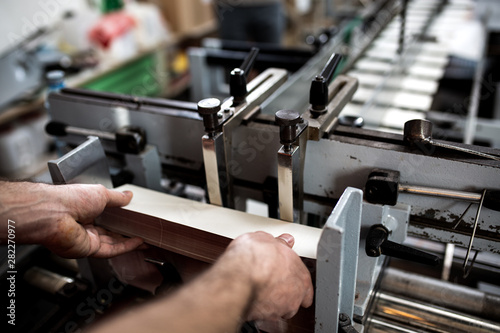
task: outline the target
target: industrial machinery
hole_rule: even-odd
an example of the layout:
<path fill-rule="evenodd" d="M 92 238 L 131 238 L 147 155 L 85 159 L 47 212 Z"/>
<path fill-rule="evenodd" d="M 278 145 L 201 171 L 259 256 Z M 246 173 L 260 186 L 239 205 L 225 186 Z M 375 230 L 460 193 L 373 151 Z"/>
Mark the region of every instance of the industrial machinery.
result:
<path fill-rule="evenodd" d="M 66 89 L 48 96 L 51 120 L 46 130 L 74 150 L 48 165 L 54 183 L 98 182 L 113 186 L 129 183 L 159 191 L 245 212 L 257 202 L 266 207 L 268 217 L 322 229 L 315 264 L 309 266 L 315 279 L 316 296 L 314 309 L 290 323 L 289 332 L 500 332 L 500 296 L 465 285 L 462 275 L 485 286 L 498 286 L 500 242 L 500 149 L 438 139 L 420 106 L 401 117 L 400 133 L 381 131 L 380 127 L 388 128 L 386 110 L 407 107 L 383 100 L 387 88 L 408 79 L 401 70 L 424 53 L 428 39 L 408 33 L 403 27 L 397 37 L 391 69 L 375 88 L 373 97 L 362 103 L 355 96 L 357 90 L 366 90 L 358 61 L 361 57 L 378 53 L 369 49 L 388 26 L 405 14 L 409 26 L 411 13 L 422 14 L 421 24 L 428 27 L 447 5 L 443 2 L 390 2 L 365 14 L 365 33 L 351 40 L 347 54 L 342 33 L 331 39 L 301 68 L 292 75 L 279 68 L 269 68 L 248 83 L 247 74 L 258 57 L 256 48 L 250 51 L 240 66 L 230 71 L 229 94 L 223 100 L 209 96 L 194 103 Z M 96 277 L 99 263 L 85 262 L 83 274 L 96 286 L 107 277 Z M 447 282 L 451 275 L 460 277 L 461 284 Z M 370 118 L 364 127 L 361 115 Z"/>

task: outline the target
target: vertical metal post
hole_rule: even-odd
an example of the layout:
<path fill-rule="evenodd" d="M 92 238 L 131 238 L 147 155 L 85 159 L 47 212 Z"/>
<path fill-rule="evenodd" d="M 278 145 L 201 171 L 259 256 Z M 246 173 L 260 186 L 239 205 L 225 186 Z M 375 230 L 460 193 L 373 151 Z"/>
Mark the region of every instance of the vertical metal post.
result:
<path fill-rule="evenodd" d="M 315 332 L 338 332 L 339 314 L 343 313 L 352 318 L 354 305 L 361 220 L 363 194 L 361 190 L 349 187 L 344 192 L 327 221 L 323 230 L 317 250 L 316 293 L 316 315 Z"/>
<path fill-rule="evenodd" d="M 205 173 L 207 181 L 207 187 L 210 203 L 219 206 L 228 207 L 228 199 L 229 179 L 226 171 L 224 139 L 222 131 L 211 135 L 206 133 L 202 138 L 203 159 L 205 164 Z"/>

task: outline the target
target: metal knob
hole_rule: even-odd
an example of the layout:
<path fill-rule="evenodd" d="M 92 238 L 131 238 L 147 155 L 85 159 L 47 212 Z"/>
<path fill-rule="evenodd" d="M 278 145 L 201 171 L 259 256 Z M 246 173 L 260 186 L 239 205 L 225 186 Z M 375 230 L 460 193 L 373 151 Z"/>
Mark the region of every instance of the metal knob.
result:
<path fill-rule="evenodd" d="M 410 144 L 413 144 L 417 142 L 430 142 L 432 139 L 432 130 L 433 124 L 429 121 L 421 119 L 415 119 L 406 122 L 404 126 L 404 141 Z"/>
<path fill-rule="evenodd" d="M 233 106 L 237 106 L 244 101 L 247 94 L 247 78 L 256 60 L 259 50 L 257 47 L 253 47 L 239 68 L 236 68 L 231 71 L 229 80 L 230 94 L 233 98 Z"/>
<path fill-rule="evenodd" d="M 383 225 L 379 224 L 371 227 L 366 238 L 365 250 L 367 255 L 371 257 L 377 257 L 382 254 L 406 260 L 434 266 L 440 263 L 439 257 L 416 249 L 393 242 L 388 239 L 389 232 Z"/>
<path fill-rule="evenodd" d="M 221 102 L 216 98 L 209 98 L 201 100 L 198 104 L 198 112 L 203 119 L 204 126 L 207 133 L 213 133 L 219 128 L 218 113 L 221 109 Z"/>
<path fill-rule="evenodd" d="M 297 127 L 296 125 L 303 122 L 301 115 L 297 112 L 292 110 L 281 110 L 275 113 L 275 120 L 276 124 L 280 126 L 280 143 L 284 145 L 288 149 L 295 141 L 297 137 Z"/>
<path fill-rule="evenodd" d="M 322 114 L 326 113 L 326 108 L 328 104 L 328 98 L 329 93 L 328 86 L 332 78 L 334 73 L 340 62 L 343 56 L 333 53 L 327 62 L 321 73 L 314 78 L 311 83 L 309 99 L 311 106 L 310 110 L 312 115 L 316 117 L 320 116 Z"/>

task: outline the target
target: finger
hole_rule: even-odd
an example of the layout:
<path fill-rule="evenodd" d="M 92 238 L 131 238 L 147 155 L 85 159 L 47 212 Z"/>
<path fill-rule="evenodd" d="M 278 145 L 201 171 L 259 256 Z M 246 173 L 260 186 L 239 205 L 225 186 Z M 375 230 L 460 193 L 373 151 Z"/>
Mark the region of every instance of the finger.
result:
<path fill-rule="evenodd" d="M 135 249 L 140 246 L 143 242 L 142 238 L 135 237 L 127 240 L 123 242 L 115 244 L 110 244 L 102 243 L 98 251 L 91 256 L 98 258 L 111 258 L 131 251 Z"/>
<path fill-rule="evenodd" d="M 107 207 L 120 207 L 125 206 L 130 203 L 131 199 L 132 199 L 133 193 L 130 191 L 126 191 L 122 192 L 114 190 L 107 190 L 107 194 L 108 200 L 106 206 Z"/>
<path fill-rule="evenodd" d="M 293 248 L 295 241 L 294 237 L 292 235 L 285 233 L 281 235 L 275 238 L 282 241 L 288 246 L 288 247 Z"/>

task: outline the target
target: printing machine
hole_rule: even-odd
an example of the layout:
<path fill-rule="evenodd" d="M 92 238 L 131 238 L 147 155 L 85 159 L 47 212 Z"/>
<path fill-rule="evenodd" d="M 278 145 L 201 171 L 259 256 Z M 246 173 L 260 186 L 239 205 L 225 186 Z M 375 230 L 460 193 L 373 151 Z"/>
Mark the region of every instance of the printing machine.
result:
<path fill-rule="evenodd" d="M 342 60 L 338 52 L 340 36 L 331 39 L 300 69 L 292 75 L 280 68 L 268 68 L 248 83 L 247 77 L 259 50 L 251 50 L 238 68 L 231 70 L 228 95 L 222 100 L 209 96 L 195 103 L 121 95 L 65 88 L 48 96 L 50 121 L 46 130 L 73 150 L 57 160 L 49 162 L 49 170 L 54 183 L 88 182 L 104 184 L 109 187 L 129 183 L 215 205 L 243 211 L 255 200 L 266 205 L 268 217 L 323 228 L 314 269 L 316 294 L 313 319 L 296 330 L 313 332 L 500 332 L 500 297 L 466 285 L 447 282 L 451 268 L 475 280 L 498 285 L 500 262 L 500 149 L 434 139 L 432 123 L 422 118 L 401 123 L 402 133 L 393 133 L 364 128 L 361 118 L 340 114 L 356 93 L 359 83 L 348 71 L 387 24 L 406 7 L 389 1 L 390 17 L 372 17 L 367 21 L 381 23 L 366 33 Z M 97 272 L 103 264 L 90 261 L 80 262 L 83 277 L 98 286 Z M 406 52 L 400 52 L 396 66 L 400 66 Z M 447 270 L 444 280 L 434 278 Z"/>

